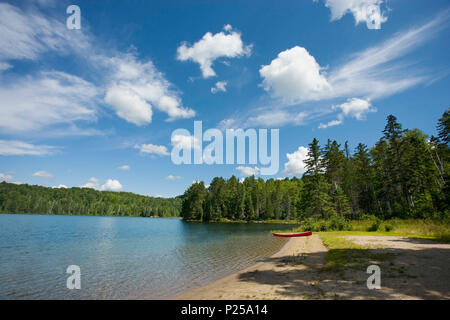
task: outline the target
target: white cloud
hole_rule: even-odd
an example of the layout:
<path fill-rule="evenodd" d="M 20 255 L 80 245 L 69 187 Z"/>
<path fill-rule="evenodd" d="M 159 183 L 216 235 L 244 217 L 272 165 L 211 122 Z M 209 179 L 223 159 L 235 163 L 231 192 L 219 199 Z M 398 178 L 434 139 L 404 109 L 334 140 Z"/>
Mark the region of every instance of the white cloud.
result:
<path fill-rule="evenodd" d="M 308 101 L 330 99 L 357 95 L 372 99 L 388 96 L 406 89 L 430 79 L 431 73 L 427 75 L 419 75 L 419 71 L 412 68 L 413 63 L 399 60 L 415 48 L 424 43 L 442 29 L 447 27 L 448 12 L 444 12 L 422 26 L 397 34 L 380 44 L 351 55 L 349 60 L 335 67 L 331 66 L 326 74 L 320 71 L 324 70 L 305 49 L 297 46 L 291 49 L 282 52 L 270 64 L 261 68 L 260 73 L 263 79 L 263 87 L 273 95 L 295 103 Z"/>
<path fill-rule="evenodd" d="M 171 137 L 171 143 L 173 147 L 180 149 L 187 149 L 185 150 L 192 149 L 196 149 L 200 148 L 200 143 L 201 143 L 197 138 L 193 137 L 195 136 L 187 135 L 176 134 Z"/>
<path fill-rule="evenodd" d="M 152 154 L 154 154 L 162 156 L 166 156 L 170 154 L 165 146 L 160 146 L 152 144 L 144 144 L 140 145 L 135 145 L 135 147 L 133 148 L 139 149 L 141 153 Z"/>
<path fill-rule="evenodd" d="M 70 129 L 76 128 L 73 122 L 81 120 L 96 120 L 96 112 L 92 104 L 98 91 L 94 85 L 78 77 L 61 72 L 47 71 L 31 75 L 14 77 L 0 82 L 0 100 L 2 104 L 0 111 L 0 130 L 9 133 L 36 131 L 52 125 L 68 125 Z M 84 32 L 72 32 L 66 28 L 65 23 L 45 16 L 33 7 L 28 7 L 26 11 L 12 5 L 0 2 L 0 67 L 0 71 L 13 68 L 14 62 L 18 60 L 31 60 L 36 61 L 48 52 L 54 52 L 65 55 L 81 55 L 87 52 L 91 42 Z M 68 130 L 78 134 L 82 130 Z"/>
<path fill-rule="evenodd" d="M 32 174 L 33 177 L 37 177 L 49 179 L 54 177 L 53 174 L 50 173 L 45 171 L 38 171 Z"/>
<path fill-rule="evenodd" d="M 329 8 L 331 12 L 331 21 L 340 20 L 345 14 L 349 13 L 353 14 L 355 21 L 356 25 L 362 22 L 368 23 L 371 29 L 381 29 L 381 24 L 387 21 L 387 18 L 381 8 L 381 4 L 385 1 L 381 0 L 325 0 L 325 6 Z"/>
<path fill-rule="evenodd" d="M 229 32 L 230 31 L 232 30 L 232 26 L 229 24 L 225 25 L 223 28 L 224 30 Z"/>
<path fill-rule="evenodd" d="M 418 61 L 406 60 L 406 56 L 416 48 L 431 39 L 441 31 L 448 27 L 448 21 L 449 11 L 447 10 L 420 26 L 403 32 L 397 33 L 381 43 L 351 55 L 340 64 L 327 66 L 326 71 L 304 48 L 296 47 L 282 52 L 268 65 L 261 68 L 262 85 L 274 98 L 273 105 L 262 112 L 258 109 L 249 111 L 239 118 L 223 120 L 223 124 L 247 123 L 249 118 L 254 118 L 263 124 L 265 120 L 281 125 L 296 123 L 290 119 L 295 117 L 299 111 L 303 112 L 303 119 L 298 123 L 303 124 L 305 119 L 314 120 L 339 110 L 338 119 L 319 125 L 320 128 L 341 124 L 344 116 L 351 116 L 361 120 L 369 112 L 373 112 L 377 110 L 365 104 L 361 101 L 371 101 L 398 93 L 419 84 L 434 81 L 433 70 L 415 67 Z M 348 99 L 355 96 L 360 97 L 356 106 L 356 100 L 351 99 L 342 105 L 342 108 L 330 107 L 334 103 L 327 102 L 327 106 L 322 102 L 336 99 Z M 276 116 L 270 118 L 270 108 Z M 357 107 L 361 108 L 359 112 L 355 111 Z"/>
<path fill-rule="evenodd" d="M 307 114 L 304 112 L 300 112 L 296 114 L 291 113 L 285 110 L 279 110 L 273 111 L 274 110 L 261 113 L 256 116 L 250 116 L 246 122 L 244 126 L 247 127 L 258 126 L 273 127 L 282 126 L 288 124 L 292 124 L 297 125 L 303 123 L 304 119 Z"/>
<path fill-rule="evenodd" d="M 377 110 L 376 109 L 372 107 L 370 101 L 362 99 L 357 98 L 353 98 L 346 100 L 348 101 L 340 105 L 335 106 L 334 108 L 337 109 L 341 109 L 344 116 L 351 116 L 357 119 L 358 120 L 363 120 L 368 112 L 374 112 Z"/>
<path fill-rule="evenodd" d="M 325 124 L 321 123 L 318 127 L 320 129 L 324 129 L 332 126 L 336 126 L 342 124 L 344 118 L 349 116 L 357 119 L 358 120 L 362 120 L 366 119 L 367 113 L 372 112 L 377 112 L 376 108 L 371 105 L 370 101 L 362 99 L 356 98 L 350 98 L 344 104 L 336 105 L 331 108 L 334 110 L 341 110 L 340 114 L 337 115 L 338 119 L 332 120 Z"/>
<path fill-rule="evenodd" d="M 301 175 L 306 172 L 306 166 L 304 162 L 304 161 L 307 157 L 309 150 L 308 148 L 301 146 L 300 146 L 297 151 L 294 152 L 290 154 L 288 152 L 286 155 L 289 161 L 285 163 L 283 172 L 287 175 Z"/>
<path fill-rule="evenodd" d="M 35 60 L 43 54 L 49 51 L 54 51 L 65 54 L 76 52 L 83 50 L 89 45 L 86 37 L 83 33 L 77 32 L 72 32 L 66 28 L 64 20 L 62 21 L 45 17 L 37 11 L 29 10 L 26 12 L 19 8 L 7 3 L 0 3 L 0 42 L 0 61 L 13 60 Z"/>
<path fill-rule="evenodd" d="M 255 166 L 254 168 L 251 167 L 239 166 L 235 168 L 240 172 L 240 175 L 244 177 L 249 176 L 255 176 L 259 174 L 260 170 L 261 169 Z"/>
<path fill-rule="evenodd" d="M 107 54 L 97 39 L 84 28 L 81 33 L 66 29 L 65 20 L 54 19 L 42 13 L 34 6 L 24 10 L 9 4 L 0 3 L 0 72 L 13 68 L 14 61 L 26 59 L 38 61 L 47 53 L 75 56 L 80 63 L 86 65 L 86 70 L 92 70 L 91 74 L 96 81 L 95 85 L 76 76 L 54 71 L 43 71 L 25 76 L 21 76 L 0 82 L 0 100 L 3 106 L 0 110 L 0 130 L 26 132 L 39 130 L 56 125 L 63 127 L 76 128 L 76 130 L 68 130 L 69 134 L 97 134 L 96 130 L 78 129 L 74 122 L 96 120 L 98 113 L 97 106 L 103 95 L 103 101 L 113 109 L 119 117 L 137 125 L 145 125 L 152 121 L 153 107 L 168 114 L 168 122 L 180 118 L 189 118 L 195 115 L 194 110 L 183 107 L 178 93 L 172 90 L 172 86 L 154 66 L 152 62 L 139 60 L 136 53 L 122 53 Z M 51 128 L 51 134 L 56 129 Z"/>
<path fill-rule="evenodd" d="M 96 119 L 96 111 L 92 103 L 98 93 L 97 88 L 88 82 L 78 77 L 66 73 L 52 71 L 54 72 L 43 72 L 36 76 L 26 76 L 8 84 L 0 85 L 0 101 L 2 101 L 2 106 L 0 109 L 0 130 L 7 132 L 17 132 L 34 131 L 54 125 L 63 124 L 73 125 L 74 121 L 92 121 Z"/>
<path fill-rule="evenodd" d="M 350 60 L 334 68 L 330 71 L 328 79 L 333 88 L 333 93 L 331 97 L 339 97 L 364 96 L 368 99 L 374 99 L 388 96 L 400 92 L 420 83 L 430 80 L 432 76 L 431 72 L 424 69 L 414 68 L 415 62 L 401 59 L 416 48 L 432 38 L 441 30 L 448 27 L 448 12 L 444 12 L 422 26 L 414 28 L 402 33 L 398 33 L 382 43 L 369 48 L 352 55 Z"/>
<path fill-rule="evenodd" d="M 324 92 L 329 91 L 331 87 L 325 76 L 321 71 L 321 68 L 312 55 L 303 47 L 296 46 L 292 48 L 279 53 L 277 58 L 273 60 L 270 64 L 262 67 L 259 71 L 263 81 L 262 85 L 266 91 L 270 91 L 275 97 L 279 97 L 290 100 L 296 101 L 315 100 L 320 98 Z"/>
<path fill-rule="evenodd" d="M 113 107 L 119 117 L 122 118 L 131 123 L 138 125 L 138 126 L 147 124 L 151 122 L 152 118 L 152 110 L 150 105 L 138 95 L 136 93 L 125 87 L 114 86 L 108 89 L 105 98 L 105 102 Z"/>
<path fill-rule="evenodd" d="M 230 129 L 263 127 L 270 128 L 279 128 L 286 125 L 299 126 L 307 124 L 317 119 L 321 119 L 325 115 L 332 113 L 333 111 L 329 105 L 327 105 L 325 110 L 322 105 L 315 104 L 306 106 L 302 104 L 287 107 L 283 105 L 276 105 L 280 102 L 275 100 L 275 104 L 272 103 L 263 107 L 253 108 L 248 108 L 240 111 L 231 117 L 221 120 L 218 124 L 218 128 L 222 130 Z"/>
<path fill-rule="evenodd" d="M 129 53 L 124 55 L 108 59 L 105 64 L 109 68 L 113 70 L 110 79 L 110 84 L 106 91 L 105 102 L 113 108 L 118 116 L 129 122 L 139 125 L 144 125 L 150 123 L 152 119 L 152 106 L 169 115 L 168 121 L 172 121 L 179 118 L 190 118 L 195 116 L 195 111 L 182 106 L 181 98 L 171 89 L 171 85 L 164 77 L 162 73 L 158 72 L 151 61 L 142 62 L 138 60 L 135 54 Z"/>
<path fill-rule="evenodd" d="M 81 186 L 81 188 L 90 188 L 103 191 L 120 191 L 124 188 L 123 187 L 119 181 L 114 179 L 107 179 L 105 183 L 104 184 L 100 186 L 100 183 L 98 179 L 94 177 L 91 177 L 87 183 Z"/>
<path fill-rule="evenodd" d="M 106 183 L 101 186 L 101 190 L 106 191 L 120 191 L 124 188 L 118 180 L 111 179 L 107 179 Z"/>
<path fill-rule="evenodd" d="M 171 180 L 177 180 L 183 178 L 180 176 L 168 175 L 166 178 L 166 179 Z"/>
<path fill-rule="evenodd" d="M 214 61 L 219 58 L 235 58 L 251 54 L 251 45 L 245 46 L 241 38 L 241 33 L 232 30 L 231 24 L 224 26 L 224 32 L 220 32 L 215 34 L 208 32 L 202 37 L 202 39 L 190 46 L 186 42 L 180 45 L 177 50 L 177 59 L 181 61 L 191 60 L 199 64 L 204 78 L 215 76 L 216 74 L 212 67 Z"/>
<path fill-rule="evenodd" d="M 86 184 L 82 185 L 81 188 L 86 188 L 99 189 L 99 180 L 97 178 L 93 177 L 91 177 Z"/>
<path fill-rule="evenodd" d="M 318 128 L 320 129 L 324 129 L 330 127 L 339 125 L 343 123 L 343 120 L 341 119 L 335 119 L 337 120 L 332 120 L 325 124 L 321 123 L 319 124 Z"/>
<path fill-rule="evenodd" d="M 119 167 L 119 170 L 126 171 L 130 170 L 132 168 L 128 165 L 123 165 Z"/>
<path fill-rule="evenodd" d="M 0 182 L 4 182 L 2 181 L 8 182 L 12 182 L 13 178 L 14 179 L 12 175 L 8 174 L 0 173 Z"/>
<path fill-rule="evenodd" d="M 35 145 L 28 143 L 20 141 L 14 140 L 0 140 L 0 155 L 14 156 L 21 155 L 48 155 L 54 153 L 56 148 L 52 146 L 42 145 Z"/>
<path fill-rule="evenodd" d="M 66 185 L 60 184 L 57 186 L 53 186 L 52 188 L 58 189 L 56 188 L 63 189 L 67 189 L 68 187 Z"/>
<path fill-rule="evenodd" d="M 215 94 L 219 92 L 225 92 L 227 91 L 226 87 L 227 83 L 227 81 L 218 81 L 217 83 L 216 81 L 215 87 L 211 88 L 211 93 Z"/>

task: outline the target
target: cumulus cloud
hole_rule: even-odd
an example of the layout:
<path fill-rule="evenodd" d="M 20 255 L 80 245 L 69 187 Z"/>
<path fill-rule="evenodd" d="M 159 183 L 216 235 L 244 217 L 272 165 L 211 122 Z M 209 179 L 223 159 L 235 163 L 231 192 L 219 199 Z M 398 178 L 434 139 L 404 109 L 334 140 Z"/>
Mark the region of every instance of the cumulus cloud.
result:
<path fill-rule="evenodd" d="M 50 173 L 45 171 L 37 171 L 32 174 L 33 177 L 37 177 L 49 179 L 54 177 L 53 174 Z"/>
<path fill-rule="evenodd" d="M 124 171 L 128 171 L 132 168 L 128 165 L 123 165 L 121 166 L 117 169 Z"/>
<path fill-rule="evenodd" d="M 357 95 L 372 99 L 388 96 L 429 80 L 432 74 L 420 75 L 411 68 L 413 62 L 408 63 L 398 60 L 430 39 L 442 29 L 447 27 L 448 12 L 439 15 L 424 25 L 395 35 L 382 43 L 351 55 L 349 60 L 337 66 L 330 66 L 326 74 L 313 56 L 310 55 L 306 49 L 297 46 L 291 49 L 281 52 L 276 59 L 272 60 L 271 64 L 261 67 L 260 72 L 263 81 L 262 86 L 273 95 L 296 103 L 308 101 L 345 97 Z"/>
<path fill-rule="evenodd" d="M 331 21 L 340 20 L 345 14 L 350 13 L 352 14 L 355 20 L 355 24 L 357 25 L 362 22 L 366 23 L 368 28 L 373 29 L 381 29 L 381 24 L 387 21 L 387 17 L 385 15 L 386 12 L 382 10 L 381 6 L 384 1 L 382 0 L 325 0 L 325 6 L 329 8 L 331 12 Z"/>
<path fill-rule="evenodd" d="M 285 163 L 283 172 L 287 175 L 301 175 L 305 173 L 306 171 L 306 165 L 304 161 L 307 157 L 309 150 L 308 148 L 301 146 L 296 151 L 290 154 L 288 152 L 286 155 L 289 161 Z"/>
<path fill-rule="evenodd" d="M 144 144 L 140 145 L 135 145 L 135 148 L 140 150 L 141 153 L 146 154 L 154 154 L 162 156 L 166 156 L 170 154 L 165 146 L 160 145 L 162 146 L 151 144 Z"/>
<path fill-rule="evenodd" d="M 68 187 L 67 186 L 63 184 L 59 184 L 58 186 L 54 186 L 51 188 L 60 189 L 67 189 Z"/>
<path fill-rule="evenodd" d="M 133 123 L 139 126 L 147 124 L 151 122 L 152 118 L 152 111 L 151 107 L 147 102 L 134 92 L 129 89 L 125 87 L 114 86 L 109 88 L 106 94 L 105 98 L 105 102 L 113 107 L 119 117 L 131 123 Z"/>
<path fill-rule="evenodd" d="M 328 115 L 333 112 L 339 111 L 338 119 L 319 125 L 320 128 L 341 124 L 344 116 L 351 116 L 361 120 L 369 112 L 375 112 L 375 108 L 366 109 L 368 104 L 363 104 L 362 100 L 367 102 L 386 97 L 403 91 L 421 83 L 429 83 L 435 79 L 432 70 L 421 68 L 415 68 L 417 61 L 406 60 L 406 56 L 415 49 L 431 39 L 448 26 L 449 11 L 447 10 L 432 18 L 429 22 L 406 31 L 397 33 L 381 43 L 350 55 L 346 60 L 339 64 L 321 67 L 318 61 L 304 48 L 296 47 L 283 51 L 268 65 L 261 67 L 262 87 L 276 99 L 271 107 L 274 113 L 280 111 L 278 116 L 272 121 L 290 125 L 294 121 L 282 120 L 295 117 L 300 109 L 307 114 L 303 116 L 309 120 L 320 118 L 316 114 Z M 356 96 L 360 97 L 360 101 L 351 99 L 340 108 L 324 106 L 323 101 L 346 99 Z M 245 120 L 236 121 L 236 117 L 226 120 L 228 124 L 235 122 L 245 123 L 249 117 L 257 117 L 270 119 L 270 117 L 261 117 L 259 110 L 253 110 L 241 116 Z M 360 112 L 355 111 L 356 106 L 361 108 Z"/>
<path fill-rule="evenodd" d="M 277 57 L 268 65 L 264 66 L 259 70 L 260 74 L 263 79 L 263 87 L 266 91 L 270 91 L 274 96 L 295 101 L 315 100 L 320 98 L 324 92 L 329 91 L 331 87 L 325 76 L 321 71 L 322 69 L 313 56 L 303 47 L 296 46 L 292 48 L 279 53 Z"/>
<path fill-rule="evenodd" d="M 376 108 L 372 106 L 370 101 L 362 99 L 356 98 L 350 98 L 345 103 L 333 106 L 332 109 L 335 110 L 340 110 L 341 112 L 336 120 L 332 120 L 325 124 L 321 123 L 318 127 L 320 129 L 324 129 L 332 126 L 336 126 L 342 124 L 344 118 L 349 116 L 354 118 L 358 120 L 362 120 L 366 119 L 367 113 L 372 112 L 377 112 Z"/>
<path fill-rule="evenodd" d="M 191 135 L 174 134 L 171 138 L 171 143 L 174 148 L 189 150 L 190 149 L 195 149 L 200 148 L 200 144 L 201 142 L 195 137 Z"/>
<path fill-rule="evenodd" d="M 52 146 L 42 145 L 35 145 L 21 141 L 13 140 L 0 140 L 0 155 L 12 156 L 23 155 L 36 155 L 38 156 L 51 154 L 55 152 L 56 148 Z"/>
<path fill-rule="evenodd" d="M 171 180 L 177 180 L 182 178 L 181 176 L 169 175 L 166 177 L 166 179 Z"/>
<path fill-rule="evenodd" d="M 244 45 L 239 32 L 233 31 L 231 25 L 224 26 L 224 31 L 214 34 L 208 32 L 198 41 L 191 46 L 186 43 L 182 43 L 177 50 L 177 59 L 181 61 L 186 61 L 190 60 L 199 64 L 204 78 L 215 76 L 216 74 L 212 67 L 213 62 L 217 59 L 222 58 L 236 58 L 251 54 L 252 45 Z"/>
<path fill-rule="evenodd" d="M 107 179 L 107 181 L 101 186 L 101 190 L 104 191 L 120 191 L 124 188 L 123 187 L 119 181 L 114 179 Z"/>
<path fill-rule="evenodd" d="M 171 89 L 171 85 L 155 67 L 151 61 L 139 61 L 134 53 L 130 53 L 107 60 L 106 65 L 113 70 L 110 80 L 110 86 L 106 89 L 105 102 L 115 110 L 117 115 L 127 121 L 139 125 L 149 124 L 152 120 L 152 107 L 168 114 L 168 121 L 172 121 L 179 118 L 190 118 L 195 116 L 195 111 L 189 108 L 183 107 L 181 100 L 176 92 Z"/>
<path fill-rule="evenodd" d="M 215 94 L 219 92 L 225 92 L 227 91 L 226 87 L 227 83 L 227 81 L 218 81 L 217 83 L 216 81 L 215 87 L 211 88 L 211 93 Z"/>
<path fill-rule="evenodd" d="M 239 166 L 235 169 L 239 171 L 241 176 L 244 177 L 251 176 L 255 176 L 259 174 L 260 172 L 260 168 L 256 167 L 257 166 L 253 167 Z"/>
<path fill-rule="evenodd" d="M 14 62 L 18 60 L 40 61 L 46 53 L 75 57 L 90 70 L 95 83 L 89 82 L 77 76 L 55 71 L 41 71 L 25 76 L 15 76 L 13 81 L 0 78 L 0 100 L 2 104 L 0 111 L 0 131 L 35 132 L 53 126 L 49 132 L 63 132 L 63 128 L 68 128 L 67 135 L 80 134 L 98 134 L 97 130 L 79 129 L 74 122 L 85 121 L 94 121 L 100 113 L 97 107 L 102 100 L 115 111 L 118 116 L 131 123 L 141 126 L 152 122 L 153 108 L 168 114 L 167 121 L 183 118 L 189 118 L 195 115 L 194 110 L 183 106 L 178 92 L 174 91 L 170 82 L 158 71 L 150 60 L 139 60 L 136 52 L 107 54 L 97 39 L 85 29 L 80 33 L 67 29 L 63 20 L 53 19 L 39 11 L 37 7 L 33 6 L 23 10 L 13 5 L 0 2 L 0 72 L 7 72 L 14 67 Z"/>
<path fill-rule="evenodd" d="M 99 189 L 99 180 L 97 178 L 93 177 L 91 177 L 86 184 L 82 185 L 81 188 L 88 188 L 95 189 Z"/>
<path fill-rule="evenodd" d="M 345 103 L 336 106 L 333 108 L 342 110 L 343 115 L 347 116 L 351 116 L 359 120 L 365 119 L 367 113 L 370 112 L 374 112 L 377 110 L 371 105 L 370 101 L 362 99 L 356 98 L 352 98 L 347 100 Z"/>
<path fill-rule="evenodd" d="M 82 185 L 81 188 L 89 188 L 104 191 L 120 191 L 124 188 L 123 187 L 119 181 L 114 179 L 107 179 L 105 183 L 101 185 L 99 179 L 95 178 L 96 177 L 91 177 L 86 184 Z"/>

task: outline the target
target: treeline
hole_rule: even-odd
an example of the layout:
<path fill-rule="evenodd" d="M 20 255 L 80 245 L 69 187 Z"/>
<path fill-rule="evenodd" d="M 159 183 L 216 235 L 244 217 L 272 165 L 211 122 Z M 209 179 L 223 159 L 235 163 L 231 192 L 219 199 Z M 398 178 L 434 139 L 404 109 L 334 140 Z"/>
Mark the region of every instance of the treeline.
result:
<path fill-rule="evenodd" d="M 360 142 L 352 154 L 346 141 L 343 147 L 336 141 L 329 140 L 322 148 L 316 138 L 309 145 L 309 152 L 305 161 L 306 171 L 303 177 L 280 180 L 247 177 L 241 182 L 234 176 L 227 180 L 216 176 L 206 189 L 203 182 L 193 183 L 184 194 L 181 215 L 185 220 L 219 220 L 224 218 L 234 220 L 299 219 L 329 219 L 334 217 L 342 219 L 359 219 L 368 215 L 382 219 L 399 218 L 438 218 L 449 217 L 450 194 L 448 185 L 450 152 L 449 147 L 450 113 L 448 109 L 438 121 L 438 136 L 430 138 L 418 129 L 404 130 L 394 115 L 388 115 L 382 138 L 370 149 Z"/>
<path fill-rule="evenodd" d="M 126 192 L 117 192 L 99 191 L 88 188 L 49 188 L 47 187 L 23 184 L 15 184 L 3 182 L 0 185 L 0 212 L 5 213 L 29 213 L 52 214 L 83 215 L 122 216 L 135 216 L 148 217 L 152 216 L 163 217 L 174 217 L 179 216 L 182 202 L 181 197 L 171 198 L 157 198 L 139 195 Z"/>

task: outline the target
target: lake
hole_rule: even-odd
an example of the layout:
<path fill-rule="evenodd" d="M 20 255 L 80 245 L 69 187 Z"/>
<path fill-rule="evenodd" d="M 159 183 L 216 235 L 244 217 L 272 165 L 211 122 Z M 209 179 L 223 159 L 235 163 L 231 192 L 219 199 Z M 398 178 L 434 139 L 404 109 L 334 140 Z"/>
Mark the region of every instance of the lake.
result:
<path fill-rule="evenodd" d="M 125 217 L 76 216 L 24 214 L 0 214 L 0 299 L 166 299 L 195 288 L 247 267 L 279 250 L 286 240 L 271 236 L 270 230 L 291 228 L 287 225 L 216 223 L 188 223 L 178 219 Z M 67 289 L 66 282 L 69 276 L 66 272 L 68 265 L 78 265 L 81 271 L 81 289 Z"/>

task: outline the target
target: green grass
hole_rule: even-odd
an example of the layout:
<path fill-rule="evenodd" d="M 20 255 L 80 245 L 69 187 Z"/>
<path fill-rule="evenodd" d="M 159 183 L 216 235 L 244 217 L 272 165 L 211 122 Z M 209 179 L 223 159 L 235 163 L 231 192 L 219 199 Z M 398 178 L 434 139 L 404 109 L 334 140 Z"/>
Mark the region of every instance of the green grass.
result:
<path fill-rule="evenodd" d="M 388 261 L 392 261 L 395 255 L 392 253 L 378 252 L 369 247 L 356 244 L 351 241 L 342 238 L 343 236 L 354 235 L 361 235 L 362 232 L 353 232 L 342 231 L 338 232 L 319 232 L 320 236 L 323 242 L 328 249 L 328 252 L 325 259 L 325 265 L 321 271 L 330 271 L 339 273 L 342 276 L 344 276 L 344 271 L 353 270 L 365 270 L 370 264 L 380 264 Z"/>
<path fill-rule="evenodd" d="M 381 221 L 376 231 L 369 231 L 375 222 L 370 220 L 352 221 L 350 222 L 353 235 L 381 235 L 403 236 L 436 240 L 444 242 L 450 242 L 450 221 L 426 220 L 418 219 L 416 220 L 410 219 L 408 220 L 393 220 Z"/>
<path fill-rule="evenodd" d="M 368 246 L 361 246 L 343 238 L 343 237 L 352 235 L 359 236 L 369 235 L 380 236 L 404 236 L 408 237 L 429 239 L 444 242 L 450 242 L 450 226 L 448 222 L 442 221 L 420 220 L 399 220 L 377 221 L 366 220 L 366 221 L 350 221 L 351 231 L 332 231 L 318 232 L 325 245 L 329 250 L 325 259 L 325 265 L 324 270 L 337 272 L 343 276 L 345 270 L 349 270 L 353 269 L 364 270 L 369 264 L 380 264 L 390 262 L 389 267 L 389 276 L 393 277 L 404 276 L 404 270 L 394 267 L 393 260 L 395 255 L 392 253 L 381 252 Z M 374 224 L 377 225 L 376 231 L 367 231 L 374 230 Z M 385 228 L 386 224 L 390 227 Z"/>
<path fill-rule="evenodd" d="M 277 230 L 272 232 L 300 232 L 304 231 L 323 232 L 340 232 L 341 235 L 368 235 L 391 236 L 403 236 L 436 240 L 443 242 L 450 242 L 450 220 L 415 220 L 411 219 L 407 220 L 396 220 L 356 220 L 345 223 L 330 222 L 326 220 L 308 221 L 289 231 L 285 230 Z M 336 230 L 337 227 L 342 230 Z"/>
<path fill-rule="evenodd" d="M 364 235 L 381 236 L 402 236 L 435 240 L 442 242 L 450 242 L 450 225 L 449 221 L 426 220 L 411 220 L 389 220 L 385 221 L 375 220 L 369 220 L 349 221 L 347 230 L 337 231 L 319 231 L 326 226 L 331 226 L 322 221 L 309 222 L 288 232 L 295 232 L 305 231 L 312 226 L 320 228 L 318 233 L 328 250 L 325 260 L 325 264 L 322 271 L 330 271 L 338 273 L 344 278 L 346 270 L 365 270 L 370 264 L 388 264 L 388 273 L 389 277 L 397 277 L 406 276 L 403 269 L 395 267 L 394 263 L 395 253 L 382 252 L 373 248 L 356 244 L 351 241 L 345 239 L 342 237 L 355 235 L 358 236 Z M 282 230 L 279 232 L 287 232 Z"/>

